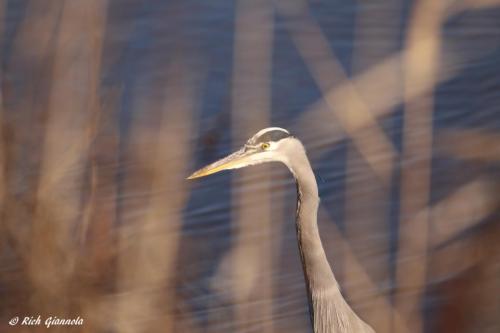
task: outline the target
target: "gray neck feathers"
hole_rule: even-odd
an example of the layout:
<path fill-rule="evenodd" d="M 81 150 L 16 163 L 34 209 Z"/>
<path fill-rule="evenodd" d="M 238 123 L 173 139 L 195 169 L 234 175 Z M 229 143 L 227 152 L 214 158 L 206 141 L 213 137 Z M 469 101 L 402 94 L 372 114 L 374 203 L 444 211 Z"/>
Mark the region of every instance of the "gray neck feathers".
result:
<path fill-rule="evenodd" d="M 317 222 L 317 211 L 319 203 L 318 189 L 315 177 L 302 144 L 297 141 L 301 149 L 294 149 L 293 159 L 289 159 L 289 167 L 296 180 L 298 194 L 296 224 L 298 244 L 304 273 L 308 296 L 311 319 L 315 333 L 352 332 L 374 332 L 371 328 L 358 318 L 346 302 L 340 292 L 339 287 L 329 264 L 321 242 Z"/>

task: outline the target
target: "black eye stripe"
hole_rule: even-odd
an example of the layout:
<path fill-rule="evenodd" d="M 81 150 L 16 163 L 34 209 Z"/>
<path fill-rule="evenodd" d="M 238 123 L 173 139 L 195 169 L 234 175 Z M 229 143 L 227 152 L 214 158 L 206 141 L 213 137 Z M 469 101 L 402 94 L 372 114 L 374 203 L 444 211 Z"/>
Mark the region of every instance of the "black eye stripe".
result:
<path fill-rule="evenodd" d="M 258 144 L 273 141 L 275 142 L 285 138 L 290 137 L 290 134 L 286 132 L 278 130 L 273 130 L 264 133 L 260 136 L 256 138 L 254 138 L 253 144 Z"/>

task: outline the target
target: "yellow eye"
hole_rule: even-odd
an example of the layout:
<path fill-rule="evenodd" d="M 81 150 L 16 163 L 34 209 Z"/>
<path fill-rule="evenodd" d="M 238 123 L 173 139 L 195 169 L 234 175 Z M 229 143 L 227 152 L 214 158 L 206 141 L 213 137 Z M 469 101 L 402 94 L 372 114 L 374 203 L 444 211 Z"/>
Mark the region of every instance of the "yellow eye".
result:
<path fill-rule="evenodd" d="M 270 146 L 270 144 L 268 143 L 262 143 L 261 146 L 262 149 L 265 150 L 269 148 Z"/>

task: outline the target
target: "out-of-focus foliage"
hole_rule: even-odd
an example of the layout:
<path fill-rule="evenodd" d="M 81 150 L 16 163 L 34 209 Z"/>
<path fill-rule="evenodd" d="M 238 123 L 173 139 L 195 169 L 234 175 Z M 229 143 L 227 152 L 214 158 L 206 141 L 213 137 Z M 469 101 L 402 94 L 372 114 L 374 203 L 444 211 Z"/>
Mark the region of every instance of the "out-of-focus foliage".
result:
<path fill-rule="evenodd" d="M 416 1 L 390 0 L 354 1 L 293 0 L 183 1 L 81 0 L 0 0 L 0 88 L 0 332 L 46 332 L 45 326 L 9 325 L 11 318 L 37 317 L 84 318 L 83 326 L 52 326 L 50 332 L 304 332 L 310 330 L 305 292 L 294 232 L 295 187 L 284 166 L 259 166 L 192 182 L 184 180 L 191 170 L 233 150 L 259 129 L 271 125 L 288 128 L 305 143 L 319 180 L 322 202 L 319 213 L 321 236 L 335 274 L 350 305 L 379 332 L 500 332 L 500 213 L 500 2 L 496 0 Z"/>

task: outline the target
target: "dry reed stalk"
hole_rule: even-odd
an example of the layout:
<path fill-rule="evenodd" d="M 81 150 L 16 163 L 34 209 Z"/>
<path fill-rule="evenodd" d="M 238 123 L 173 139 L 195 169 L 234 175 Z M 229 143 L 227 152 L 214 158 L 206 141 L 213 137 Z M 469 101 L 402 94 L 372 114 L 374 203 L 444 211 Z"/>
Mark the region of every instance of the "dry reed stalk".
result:
<path fill-rule="evenodd" d="M 92 143 L 89 152 L 87 187 L 78 234 L 80 251 L 77 264 L 79 273 L 78 284 L 83 287 L 81 302 L 81 315 L 85 320 L 85 329 L 89 332 L 100 331 L 110 329 L 111 325 L 112 312 L 111 291 L 116 279 L 115 269 L 116 259 L 116 249 L 117 199 L 118 150 L 119 136 L 117 123 L 117 112 L 121 95 L 121 89 L 112 89 L 103 94 L 102 101 L 99 106 L 100 111 L 99 118 L 95 118 L 95 125 L 91 132 Z"/>
<path fill-rule="evenodd" d="M 389 285 L 391 281 L 389 262 L 390 226 L 388 222 L 390 202 L 390 179 L 387 187 L 380 183 L 376 173 L 368 166 L 353 144 L 349 144 L 348 149 L 346 171 L 346 213 L 345 230 L 346 244 L 351 247 L 358 259 L 359 263 L 353 261 L 352 256 L 344 259 L 343 272 L 344 290 L 354 308 L 358 307 L 356 300 L 360 299 L 362 294 L 373 293 L 382 294 L 381 286 Z M 359 13 L 356 18 L 354 42 L 355 47 L 353 55 L 353 71 L 355 75 L 366 70 L 397 50 L 402 10 L 400 1 L 379 1 L 369 5 L 381 8 L 375 11 L 360 8 Z M 392 307 L 369 305 L 357 311 L 377 332 L 390 332 Z M 372 279 L 359 280 L 359 264 Z M 401 74 L 397 71 L 392 71 L 390 80 L 401 80 Z M 373 291 L 377 284 L 379 287 Z M 393 173 L 392 168 L 389 173 Z"/>
<path fill-rule="evenodd" d="M 263 318 L 272 318 L 273 306 L 272 269 L 274 265 L 271 254 L 273 249 L 273 222 L 271 218 L 271 206 L 270 179 L 267 175 L 259 190 L 232 191 L 235 204 L 233 212 L 235 240 L 231 252 L 227 254 L 215 278 L 219 279 L 228 274 L 232 287 L 231 291 L 235 307 L 235 330 L 257 330 L 261 332 L 274 332 L 273 321 Z M 269 126 L 270 118 L 271 98 L 270 94 L 273 33 L 273 11 L 271 3 L 266 0 L 239 0 L 237 4 L 234 52 L 232 103 L 232 136 L 235 148 L 260 129 Z M 248 184 L 255 170 L 243 169 L 234 174 L 233 187 L 237 184 Z M 263 166 L 261 172 L 269 173 L 269 166 Z"/>
<path fill-rule="evenodd" d="M 95 119 L 95 125 L 90 135 L 93 139 L 89 159 L 89 188 L 86 202 L 82 216 L 82 224 L 80 228 L 80 243 L 90 252 L 90 256 L 98 256 L 113 248 L 112 239 L 112 232 L 113 226 L 116 222 L 117 179 L 118 167 L 119 136 L 117 122 L 118 116 L 117 111 L 120 107 L 119 100 L 122 96 L 122 89 L 110 89 L 103 97 L 100 107 L 101 111 L 99 117 Z"/>
<path fill-rule="evenodd" d="M 45 131 L 39 181 L 36 196 L 36 205 L 31 232 L 30 251 L 28 259 L 28 271 L 33 290 L 31 298 L 31 313 L 64 316 L 75 315 L 78 305 L 71 296 L 81 291 L 73 289 L 71 284 L 76 268 L 77 248 L 75 244 L 74 230 L 80 221 L 82 191 L 84 184 L 85 161 L 88 157 L 91 130 L 98 99 L 97 95 L 100 79 L 100 60 L 106 10 L 106 1 L 93 1 L 64 3 L 56 39 L 53 63 L 52 84 L 50 88 L 47 112 L 48 117 Z"/>
<path fill-rule="evenodd" d="M 3 297 L 2 308 L 5 317 L 9 319 L 18 314 L 32 312 L 29 298 L 32 292 L 28 270 L 28 263 L 30 254 L 31 230 L 34 220 L 35 189 L 38 175 L 33 176 L 34 172 L 30 174 L 27 170 L 38 170 L 40 162 L 39 142 L 43 136 L 41 127 L 27 126 L 29 117 L 37 119 L 37 115 L 45 113 L 45 100 L 38 95 L 47 94 L 47 77 L 39 78 L 37 74 L 50 72 L 42 69 L 50 63 L 50 53 L 49 40 L 57 23 L 57 17 L 60 11 L 60 5 L 55 3 L 46 6 L 45 11 L 41 10 L 37 4 L 30 3 L 26 8 L 25 19 L 19 25 L 19 30 L 13 43 L 10 57 L 2 53 L 2 63 L 7 64 L 2 69 L 2 137 L 3 143 L 2 150 L 3 196 L 2 201 L 3 209 L 1 218 L 2 222 L 2 246 L 2 261 L 7 268 L 0 277 L 7 290 Z M 3 109 L 10 101 L 9 112 Z M 8 319 L 1 323 L 8 326 Z M 19 81 L 11 80 L 15 76 Z M 16 94 L 8 94 L 14 90 Z M 34 24 L 38 29 L 32 29 Z"/>
<path fill-rule="evenodd" d="M 25 19 L 20 23 L 19 30 L 14 40 L 10 57 L 5 60 L 7 64 L 2 77 L 2 96 L 5 103 L 10 97 L 3 92 L 16 91 L 15 95 L 11 93 L 9 112 L 3 113 L 3 136 L 5 140 L 4 153 L 5 188 L 4 193 L 5 205 L 10 207 L 4 211 L 3 222 L 7 231 L 6 236 L 10 241 L 12 250 L 16 252 L 20 260 L 29 258 L 30 229 L 33 219 L 33 207 L 36 200 L 36 189 L 39 173 L 29 174 L 25 170 L 39 170 L 42 154 L 39 148 L 44 135 L 44 127 L 48 90 L 50 86 L 47 82 L 51 77 L 51 66 L 54 41 L 52 39 L 61 11 L 61 3 L 52 2 L 48 5 L 43 5 L 38 2 L 30 2 L 26 9 Z M 13 77 L 19 80 L 7 79 Z"/>
<path fill-rule="evenodd" d="M 6 180 L 5 176 L 6 166 L 6 153 L 4 127 L 4 109 L 3 86 L 3 69 L 0 69 L 0 232 L 3 233 L 6 231 L 4 225 L 4 204 L 5 200 Z M 4 22 L 4 20 L 6 5 L 5 1 L 0 1 L 0 22 Z M 4 25 L 0 23 L 0 43 L 4 44 L 3 43 L 4 39 Z M 0 63 L 3 63 L 3 53 L 0 53 Z M 3 236 L 0 240 L 0 249 L 4 240 Z"/>
<path fill-rule="evenodd" d="M 421 0 L 415 4 L 407 37 L 408 48 L 412 52 L 406 52 L 404 60 L 404 97 L 405 101 L 403 139 L 403 163 L 401 179 L 401 203 L 396 275 L 397 292 L 395 298 L 395 306 L 407 323 L 406 327 L 401 327 L 395 323 L 394 330 L 398 332 L 423 332 L 423 321 L 420 310 L 420 303 L 426 283 L 429 219 L 428 209 L 430 194 L 430 183 L 433 131 L 433 90 L 415 99 L 416 91 L 422 91 L 429 86 L 429 82 L 437 82 L 441 42 L 440 32 L 442 22 L 446 8 L 446 3 L 429 0 Z"/>
<path fill-rule="evenodd" d="M 420 39 L 406 45 L 402 51 L 391 55 L 349 80 L 342 80 L 335 86 L 329 89 L 325 96 L 331 103 L 340 106 L 347 106 L 357 103 L 357 97 L 343 94 L 352 85 L 356 87 L 358 93 L 376 118 L 380 118 L 389 114 L 393 111 L 395 106 L 400 105 L 403 101 L 400 76 L 394 74 L 403 72 L 404 60 L 411 54 L 425 47 L 428 41 L 424 39 Z M 455 52 L 456 45 L 451 41 L 444 39 L 441 43 L 441 59 L 446 60 L 441 62 L 435 76 L 422 78 L 420 84 L 405 92 L 404 100 L 410 101 L 430 92 L 437 84 L 445 81 L 457 75 L 468 63 L 472 55 L 463 55 Z M 316 137 L 329 137 L 334 142 L 344 139 L 346 135 L 343 130 L 334 126 L 337 118 L 330 110 L 329 105 L 324 102 L 324 97 L 311 105 L 297 121 L 296 128 L 306 128 L 314 124 Z M 443 13 L 443 21 L 466 10 L 472 8 L 468 6 L 454 8 Z M 358 123 L 354 123 L 351 130 L 364 132 L 369 123 L 361 118 Z M 474 57 L 479 57 L 490 51 L 476 50 Z M 343 103 L 336 103 L 337 99 L 348 99 Z M 350 109 L 343 109 L 338 111 L 348 113 Z M 352 97 L 356 100 L 351 102 Z"/>
<path fill-rule="evenodd" d="M 6 180 L 6 150 L 4 128 L 4 117 L 3 80 L 3 67 L 0 71 L 0 236 L 0 251 L 6 254 L 8 245 L 7 236 L 8 229 L 5 223 L 5 214 L 4 210 L 5 204 Z M 1 311 L 7 316 L 0 316 L 1 323 L 0 324 L 0 330 L 7 330 L 8 328 L 6 318 L 10 317 L 10 313 L 4 313 L 8 311 Z M 4 22 L 5 11 L 6 7 L 5 1 L 0 1 L 0 22 Z M 0 43 L 3 44 L 4 36 L 4 27 L 2 23 L 0 26 Z M 3 54 L 0 54 L 0 63 L 3 63 Z M 3 276 L 0 280 L 2 284 L 7 285 L 4 280 Z M 0 259 L 3 259 L 1 255 Z M 3 306 L 0 310 L 3 310 Z"/>
<path fill-rule="evenodd" d="M 296 7 L 302 8 L 302 0 L 279 2 L 280 13 L 289 19 L 288 26 L 293 40 L 300 53 L 322 93 L 322 98 L 328 107 L 331 114 L 330 120 L 326 125 L 336 122 L 340 123 L 343 130 L 353 141 L 357 148 L 380 179 L 383 184 L 387 185 L 390 181 L 393 157 L 397 154 L 391 142 L 386 136 L 372 112 L 359 93 L 357 87 L 348 79 L 347 75 L 331 49 L 328 40 L 318 25 L 313 19 L 311 15 L 305 11 L 295 12 Z M 333 87 L 338 87 L 335 95 L 327 93 Z M 362 125 L 365 133 L 356 131 Z M 308 125 L 303 128 L 310 128 Z"/>
<path fill-rule="evenodd" d="M 118 287 L 116 310 L 116 328 L 121 332 L 147 332 L 152 331 L 177 332 L 174 314 L 177 302 L 174 291 L 176 274 L 175 268 L 180 257 L 178 251 L 181 234 L 182 210 L 187 198 L 188 182 L 184 179 L 188 173 L 188 162 L 190 154 L 190 136 L 195 126 L 192 117 L 195 105 L 194 92 L 191 71 L 179 59 L 175 59 L 168 71 L 168 79 L 163 98 L 146 96 L 139 98 L 136 107 L 142 110 L 151 110 L 160 115 L 159 126 L 151 125 L 150 119 L 142 122 L 138 117 L 134 120 L 135 125 L 131 135 L 130 154 L 134 159 L 138 169 L 127 174 L 127 183 L 125 190 L 129 196 L 137 190 L 147 191 L 148 195 L 137 204 L 124 206 L 124 215 L 127 219 L 119 232 Z M 132 214 L 136 216 L 127 217 Z"/>
<path fill-rule="evenodd" d="M 358 263 L 353 261 L 352 257 L 343 258 L 343 269 L 342 273 L 343 289 L 351 304 L 358 314 L 363 318 L 378 332 L 390 332 L 391 307 L 382 307 L 370 304 L 362 309 L 357 310 L 360 296 L 369 293 L 377 293 L 390 299 L 390 292 L 385 286 L 390 285 L 389 249 L 390 239 L 390 226 L 388 222 L 388 216 L 390 201 L 390 193 L 387 188 L 380 183 L 378 178 L 353 146 L 349 144 L 349 150 L 347 155 L 346 176 L 345 239 L 344 243 L 348 245 L 356 255 Z M 364 267 L 364 273 L 371 277 L 370 279 L 359 280 L 359 267 Z"/>
<path fill-rule="evenodd" d="M 437 134 L 435 147 L 443 154 L 451 156 L 454 158 L 465 160 L 486 162 L 490 162 L 494 163 L 500 161 L 500 135 L 497 133 L 490 132 L 483 129 L 479 130 L 465 129 L 456 130 L 450 129 L 446 129 Z M 459 145 L 455 144 L 460 141 Z"/>
<path fill-rule="evenodd" d="M 493 180 L 485 177 L 481 177 L 470 182 L 462 186 L 432 207 L 430 213 L 432 224 L 432 232 L 430 236 L 429 245 L 435 248 L 443 244 L 476 225 L 494 212 L 498 207 L 498 200 L 491 192 Z"/>

